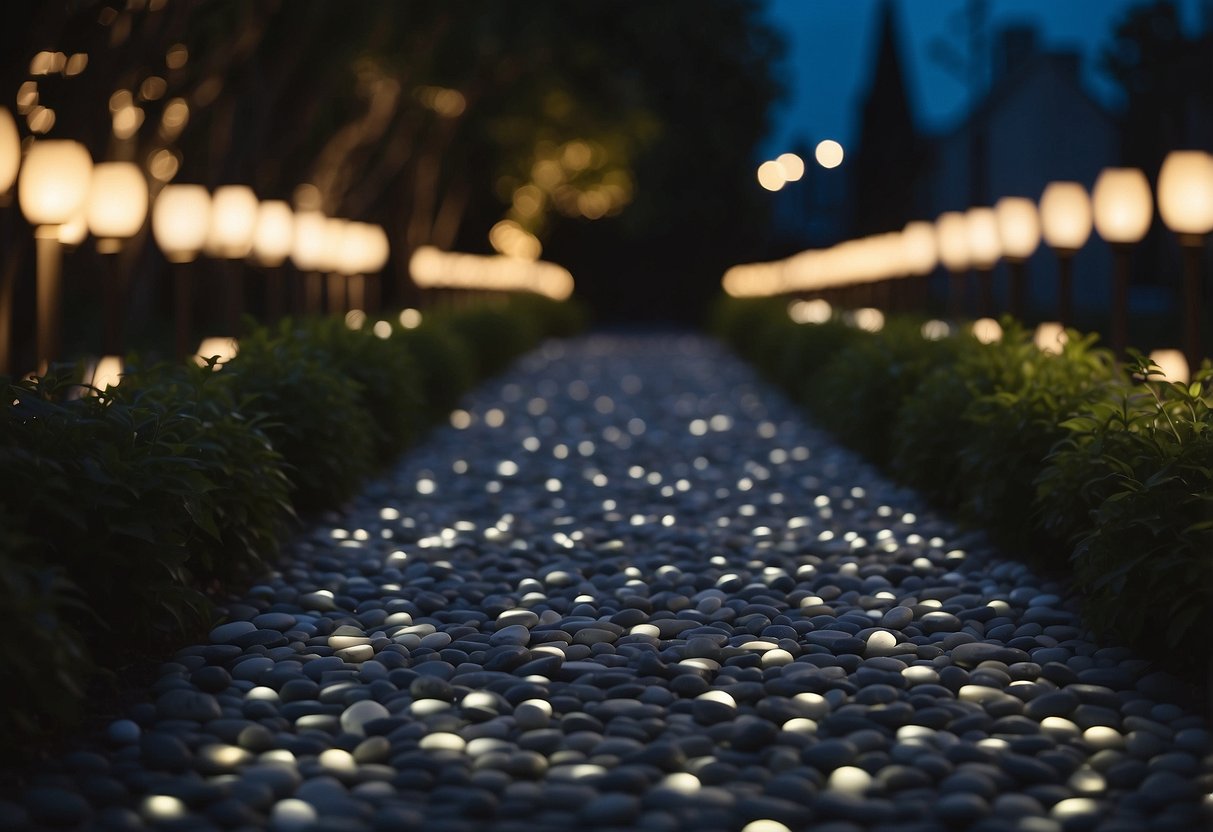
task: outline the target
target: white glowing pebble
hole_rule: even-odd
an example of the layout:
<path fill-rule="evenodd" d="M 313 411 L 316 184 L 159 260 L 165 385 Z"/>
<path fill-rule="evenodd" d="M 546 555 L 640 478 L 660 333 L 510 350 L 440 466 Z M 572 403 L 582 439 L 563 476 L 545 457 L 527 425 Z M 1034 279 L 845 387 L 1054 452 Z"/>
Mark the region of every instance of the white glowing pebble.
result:
<path fill-rule="evenodd" d="M 630 628 L 629 635 L 643 635 L 655 638 L 660 636 L 660 630 L 657 626 L 650 624 L 637 624 Z"/>
<path fill-rule="evenodd" d="M 436 732 L 427 735 L 420 740 L 419 747 L 426 750 L 464 751 L 467 743 L 457 734 L 442 732 Z"/>
<path fill-rule="evenodd" d="M 159 821 L 177 820 L 185 817 L 187 811 L 183 802 L 176 797 L 167 795 L 150 795 L 144 799 L 141 805 L 142 814 L 151 821 Z"/>
<path fill-rule="evenodd" d="M 866 642 L 865 657 L 890 656 L 897 652 L 897 639 L 895 635 L 886 631 L 876 631 L 869 635 Z"/>
<path fill-rule="evenodd" d="M 410 704 L 409 709 L 410 713 L 414 716 L 421 717 L 429 716 L 433 714 L 451 709 L 451 704 L 441 700 L 433 699 L 423 699 L 417 700 Z"/>
<path fill-rule="evenodd" d="M 372 721 L 389 717 L 391 713 L 382 704 L 369 700 L 362 700 L 350 705 L 342 714 L 340 718 L 340 726 L 345 732 L 361 735 L 365 734 L 365 725 Z"/>
<path fill-rule="evenodd" d="M 761 659 L 761 665 L 763 668 L 784 666 L 793 662 L 794 658 L 790 652 L 782 649 L 776 649 L 765 652 Z"/>
<path fill-rule="evenodd" d="M 1124 746 L 1125 739 L 1116 729 L 1105 726 L 1093 726 L 1083 731 L 1082 740 L 1094 750 L 1118 749 Z"/>
<path fill-rule="evenodd" d="M 736 708 L 736 700 L 728 693 L 721 690 L 710 690 L 696 697 L 696 699 L 713 702 L 732 708 Z"/>
<path fill-rule="evenodd" d="M 870 786 L 872 782 L 872 776 L 863 769 L 852 766 L 842 766 L 832 772 L 827 782 L 827 789 L 857 796 L 862 795 Z"/>
<path fill-rule="evenodd" d="M 660 784 L 664 787 L 683 794 L 691 794 L 700 790 L 701 783 L 698 777 L 693 774 L 686 772 L 676 772 L 666 776 Z"/>
<path fill-rule="evenodd" d="M 289 798 L 280 801 L 274 805 L 270 819 L 272 828 L 284 832 L 294 832 L 298 830 L 302 830 L 311 825 L 317 820 L 317 812 L 308 802 L 293 798 Z"/>
<path fill-rule="evenodd" d="M 514 710 L 515 723 L 520 730 L 526 731 L 547 728 L 549 724 L 553 710 L 551 704 L 545 700 L 538 699 L 524 700 Z"/>
<path fill-rule="evenodd" d="M 342 749 L 328 749 L 319 755 L 318 762 L 325 769 L 336 774 L 351 774 L 357 772 L 357 765 L 352 754 Z"/>
<path fill-rule="evenodd" d="M 926 684 L 935 684 L 939 682 L 939 676 L 937 672 L 934 668 L 923 665 L 913 665 L 903 669 L 901 672 L 907 683 L 911 685 Z"/>
<path fill-rule="evenodd" d="M 816 733 L 818 728 L 817 722 L 811 719 L 798 717 L 790 719 L 783 723 L 782 730 L 793 733 Z"/>
<path fill-rule="evenodd" d="M 248 691 L 245 695 L 245 699 L 251 701 L 264 701 L 275 702 L 279 701 L 279 695 L 277 691 L 272 688 L 264 686 L 255 686 Z"/>
<path fill-rule="evenodd" d="M 741 832 L 791 832 L 790 828 L 782 823 L 774 820 L 766 819 L 761 819 L 750 822 L 743 827 Z"/>
<path fill-rule="evenodd" d="M 1061 800 L 1052 807 L 1051 814 L 1054 818 L 1064 821 L 1068 819 L 1097 814 L 1100 810 L 1099 803 L 1087 797 L 1075 797 Z"/>
<path fill-rule="evenodd" d="M 1078 794 L 1086 796 L 1094 796 L 1102 794 L 1106 791 L 1106 781 L 1102 774 L 1091 768 L 1083 768 L 1079 769 L 1072 774 L 1068 782 L 1069 787 Z"/>
<path fill-rule="evenodd" d="M 1041 720 L 1042 731 L 1047 735 L 1055 739 L 1077 739 L 1081 732 L 1077 725 L 1072 721 L 1063 717 L 1051 716 Z"/>

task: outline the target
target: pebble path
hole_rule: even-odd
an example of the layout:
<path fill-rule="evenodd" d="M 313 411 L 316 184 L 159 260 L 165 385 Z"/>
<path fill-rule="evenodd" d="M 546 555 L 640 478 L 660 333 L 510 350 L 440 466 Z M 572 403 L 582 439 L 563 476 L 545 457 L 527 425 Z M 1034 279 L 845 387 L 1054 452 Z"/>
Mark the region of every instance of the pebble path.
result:
<path fill-rule="evenodd" d="M 998 556 L 979 534 L 965 535 L 806 424 L 790 405 L 714 342 L 690 336 L 597 336 L 547 345 L 486 386 L 344 513 L 302 533 L 277 572 L 227 607 L 228 621 L 163 665 L 148 697 L 86 747 L 65 755 L 35 776 L 21 803 L 0 803 L 0 828 L 364 830 L 637 830 L 1070 832 L 1203 829 L 1213 818 L 1211 736 L 1199 709 L 1172 703 L 1173 681 L 1124 649 L 1098 645 L 1083 628 L 1066 589 Z"/>

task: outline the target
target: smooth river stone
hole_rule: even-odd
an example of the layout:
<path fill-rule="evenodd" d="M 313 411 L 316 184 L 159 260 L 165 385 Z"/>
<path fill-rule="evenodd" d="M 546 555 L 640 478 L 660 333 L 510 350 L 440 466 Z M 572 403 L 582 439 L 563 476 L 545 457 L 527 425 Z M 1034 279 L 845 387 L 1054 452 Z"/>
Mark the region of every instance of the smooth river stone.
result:
<path fill-rule="evenodd" d="M 999 645 L 982 642 L 972 642 L 955 646 L 950 653 L 953 663 L 965 667 L 975 667 L 983 661 L 997 661 L 1006 664 L 1031 661 L 1029 655 L 1024 651 Z"/>
<path fill-rule="evenodd" d="M 203 722 L 218 718 L 223 714 L 219 704 L 213 695 L 186 689 L 175 689 L 166 692 L 156 699 L 156 715 L 161 719 L 176 719 Z"/>
<path fill-rule="evenodd" d="M 529 629 L 521 624 L 513 624 L 498 630 L 490 636 L 489 642 L 490 646 L 513 645 L 526 646 L 532 637 Z"/>
<path fill-rule="evenodd" d="M 216 627 L 210 631 L 209 637 L 212 644 L 219 644 L 230 643 L 238 637 L 255 631 L 258 627 L 250 621 L 233 621 Z"/>
<path fill-rule="evenodd" d="M 387 708 L 381 704 L 372 700 L 362 700 L 351 705 L 340 715 L 340 725 L 343 730 L 351 734 L 364 735 L 366 724 L 375 720 L 388 718 L 391 714 Z"/>

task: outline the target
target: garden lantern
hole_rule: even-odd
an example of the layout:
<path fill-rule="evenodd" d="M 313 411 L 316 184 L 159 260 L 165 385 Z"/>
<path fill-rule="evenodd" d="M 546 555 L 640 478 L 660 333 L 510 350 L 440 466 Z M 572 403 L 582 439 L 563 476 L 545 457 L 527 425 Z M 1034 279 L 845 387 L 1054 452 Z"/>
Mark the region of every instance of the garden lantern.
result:
<path fill-rule="evenodd" d="M 103 350 L 106 355 L 117 355 L 123 352 L 122 325 L 124 286 L 117 255 L 125 241 L 138 233 L 147 216 L 149 197 L 147 181 L 140 167 L 130 162 L 103 162 L 94 166 L 85 213 L 88 229 L 97 239 L 97 251 L 107 256 L 110 266 L 104 287 L 105 309 L 105 329 Z"/>
<path fill-rule="evenodd" d="M 176 264 L 174 300 L 176 337 L 175 342 L 175 356 L 182 359 L 190 353 L 191 286 L 185 264 L 194 260 L 205 245 L 209 230 L 211 196 L 202 185 L 170 184 L 161 190 L 152 207 L 152 231 L 158 245 L 169 262 Z"/>
<path fill-rule="evenodd" d="M 967 240 L 973 267 L 977 273 L 979 297 L 978 315 L 987 316 L 992 313 L 992 271 L 1001 255 L 1001 241 L 999 237 L 996 216 L 993 208 L 983 207 L 973 207 L 966 212 L 965 217 Z"/>
<path fill-rule="evenodd" d="M 41 373 L 58 357 L 60 336 L 61 268 L 60 227 L 78 216 L 84 207 L 93 167 L 92 160 L 84 145 L 71 140 L 40 140 L 31 145 L 21 167 L 18 182 L 18 198 L 21 210 L 29 222 L 36 227 L 37 259 L 37 357 Z"/>
<path fill-rule="evenodd" d="M 1045 242 L 1052 248 L 1057 256 L 1059 265 L 1059 296 L 1058 317 L 1062 327 L 1072 324 L 1072 291 L 1073 257 L 1086 242 L 1090 235 L 1093 221 L 1090 199 L 1082 185 L 1076 182 L 1059 181 L 1048 184 L 1043 191 L 1040 203 L 1041 228 Z"/>
<path fill-rule="evenodd" d="M 945 212 L 937 218 L 935 227 L 937 236 L 939 260 L 950 275 L 949 303 L 951 316 L 955 319 L 959 319 L 963 313 L 964 300 L 963 295 L 965 274 L 972 264 L 972 256 L 968 247 L 967 224 L 963 213 L 957 212 Z"/>
<path fill-rule="evenodd" d="M 257 263 L 266 269 L 266 308 L 268 317 L 273 321 L 283 314 L 283 276 L 280 268 L 292 251 L 294 239 L 294 214 L 287 202 L 279 200 L 269 200 L 259 203 L 252 242 L 252 254 Z"/>
<path fill-rule="evenodd" d="M 1041 234 L 1038 208 L 1032 200 L 1022 197 L 1003 197 L 996 202 L 994 209 L 1004 258 L 1008 264 L 1009 276 L 1009 311 L 1013 317 L 1022 318 L 1025 312 L 1026 262 L 1039 246 Z"/>
<path fill-rule="evenodd" d="M 1126 168 L 1109 168 L 1102 171 L 1096 181 L 1092 195 L 1095 228 L 1101 237 L 1109 243 L 1113 249 L 1114 267 L 1111 313 L 1111 345 L 1117 354 L 1122 353 L 1127 345 L 1127 313 L 1131 247 L 1145 236 L 1151 224 L 1153 212 L 1153 202 L 1148 181 L 1141 170 Z"/>
<path fill-rule="evenodd" d="M 1177 235 L 1184 253 L 1184 349 L 1189 366 L 1199 366 L 1202 351 L 1200 338 L 1201 308 L 1200 261 L 1205 242 L 1213 228 L 1213 155 L 1202 151 L 1174 151 L 1164 159 L 1158 179 L 1158 206 L 1164 223 Z"/>

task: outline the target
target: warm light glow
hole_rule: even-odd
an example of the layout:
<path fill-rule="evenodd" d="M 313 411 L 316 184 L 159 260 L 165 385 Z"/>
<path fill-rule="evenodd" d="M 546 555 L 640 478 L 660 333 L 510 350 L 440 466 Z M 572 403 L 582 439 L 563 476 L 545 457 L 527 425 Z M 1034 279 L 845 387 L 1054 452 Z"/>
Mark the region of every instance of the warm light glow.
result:
<path fill-rule="evenodd" d="M 907 224 L 901 233 L 902 253 L 902 260 L 906 274 L 918 276 L 926 275 L 933 271 L 938 263 L 938 247 L 934 228 L 931 223 L 923 221 L 915 221 Z"/>
<path fill-rule="evenodd" d="M 199 366 L 205 366 L 210 358 L 217 356 L 219 360 L 215 366 L 216 371 L 225 363 L 235 358 L 238 352 L 238 340 L 228 337 L 209 337 L 202 340 L 197 351 L 195 359 Z"/>
<path fill-rule="evenodd" d="M 822 298 L 803 301 L 795 301 L 789 305 L 789 316 L 794 322 L 802 324 L 820 324 L 829 321 L 832 316 L 832 306 Z"/>
<path fill-rule="evenodd" d="M 217 188 L 212 197 L 210 223 L 205 249 L 209 255 L 225 258 L 236 259 L 246 257 L 252 248 L 258 209 L 258 199 L 250 187 L 242 185 L 229 185 Z"/>
<path fill-rule="evenodd" d="M 7 108 L 0 107 L 0 195 L 8 193 L 16 180 L 21 160 L 20 138 L 17 126 L 12 114 Z"/>
<path fill-rule="evenodd" d="M 260 203 L 258 207 L 252 243 L 252 255 L 261 266 L 276 267 L 282 264 L 291 252 L 294 240 L 294 215 L 288 203 L 280 200 L 268 200 Z"/>
<path fill-rule="evenodd" d="M 297 268 L 305 272 L 320 271 L 324 256 L 326 238 L 325 231 L 327 219 L 319 210 L 303 209 L 294 215 L 294 237 L 290 258 Z"/>
<path fill-rule="evenodd" d="M 869 332 L 878 332 L 883 329 L 885 322 L 884 314 L 878 309 L 870 307 L 866 307 L 855 310 L 853 314 L 853 321 L 855 326 L 860 329 Z"/>
<path fill-rule="evenodd" d="M 1000 240 L 1004 254 L 1007 258 L 1015 260 L 1024 260 L 1033 254 L 1039 246 L 1041 233 L 1039 215 L 1036 205 L 1032 200 L 1022 197 L 1003 197 L 997 201 L 994 207 Z"/>
<path fill-rule="evenodd" d="M 787 182 L 783 168 L 777 161 L 766 161 L 761 164 L 757 171 L 757 178 L 759 183 L 764 189 L 774 192 L 781 190 Z"/>
<path fill-rule="evenodd" d="M 345 230 L 350 221 L 342 218 L 326 218 L 322 234 L 322 244 L 318 270 L 328 273 L 343 273 L 344 265 L 341 259 L 341 244 Z"/>
<path fill-rule="evenodd" d="M 98 240 L 98 250 L 111 253 L 118 250 L 121 241 L 134 236 L 142 227 L 147 215 L 149 198 L 147 181 L 139 166 L 129 162 L 103 162 L 94 167 L 85 211 L 88 229 Z"/>
<path fill-rule="evenodd" d="M 156 242 L 170 262 L 188 262 L 193 260 L 201 250 L 206 241 L 210 219 L 210 195 L 202 185 L 166 185 L 159 193 L 152 208 L 152 229 Z"/>
<path fill-rule="evenodd" d="M 399 314 L 399 321 L 401 326 L 405 329 L 414 329 L 421 325 L 423 317 L 421 312 L 414 308 L 406 308 Z"/>
<path fill-rule="evenodd" d="M 1163 220 L 1173 232 L 1188 235 L 1202 235 L 1213 232 L 1213 155 L 1202 151 L 1173 151 L 1165 159 L 1160 170 L 1158 184 L 1158 206 Z"/>
<path fill-rule="evenodd" d="M 923 323 L 920 329 L 920 333 L 925 340 L 938 341 L 950 336 L 951 332 L 951 327 L 947 322 L 936 319 L 932 319 Z"/>
<path fill-rule="evenodd" d="M 573 279 L 567 270 L 551 262 L 522 260 L 508 257 L 493 257 L 445 252 L 430 246 L 423 246 L 413 253 L 409 266 L 414 282 L 421 288 L 446 288 L 488 291 L 528 291 L 547 296 L 555 300 L 565 300 L 571 295 L 574 287 Z"/>
<path fill-rule="evenodd" d="M 489 242 L 497 252 L 506 256 L 530 260 L 537 260 L 542 252 L 542 246 L 538 238 L 523 228 L 519 223 L 507 219 L 496 223 L 489 232 Z"/>
<path fill-rule="evenodd" d="M 88 236 L 88 225 L 85 213 L 83 210 L 69 221 L 58 226 L 57 235 L 60 244 L 70 248 L 74 248 L 82 244 Z"/>
<path fill-rule="evenodd" d="M 390 250 L 386 234 L 380 226 L 357 222 L 350 222 L 343 227 L 337 257 L 340 267 L 337 271 L 353 275 L 368 275 L 378 273 L 386 263 Z"/>
<path fill-rule="evenodd" d="M 784 179 L 788 182 L 794 182 L 798 181 L 803 177 L 805 170 L 805 165 L 803 159 L 795 153 L 784 153 L 777 157 L 775 161 L 781 168 Z"/>
<path fill-rule="evenodd" d="M 815 150 L 815 157 L 818 164 L 825 168 L 830 169 L 838 167 L 842 162 L 844 158 L 844 150 L 841 144 L 834 140 L 827 139 L 818 143 Z"/>
<path fill-rule="evenodd" d="M 992 208 L 982 207 L 969 208 L 965 215 L 968 248 L 974 267 L 978 269 L 992 269 L 1002 254 L 1001 244 L 995 212 Z"/>
<path fill-rule="evenodd" d="M 1186 357 L 1182 351 L 1175 349 L 1161 349 L 1150 352 L 1149 358 L 1163 371 L 1163 380 L 1187 384 L 1190 380 L 1190 371 Z"/>
<path fill-rule="evenodd" d="M 1003 334 L 1002 326 L 995 320 L 991 318 L 981 318 L 974 322 L 972 326 L 972 333 L 979 342 L 985 344 L 991 344 L 1001 341 Z"/>
<path fill-rule="evenodd" d="M 1141 170 L 1129 168 L 1107 168 L 1100 173 L 1094 185 L 1092 196 L 1094 224 L 1100 236 L 1108 242 L 1128 244 L 1140 241 L 1150 229 L 1153 213 L 1153 202 L 1148 181 Z"/>
<path fill-rule="evenodd" d="M 1040 217 L 1042 232 L 1046 243 L 1052 248 L 1064 251 L 1076 251 L 1085 244 L 1091 233 L 1093 220 L 1090 200 L 1085 189 L 1078 182 L 1050 182 L 1043 191 L 1040 202 Z"/>
<path fill-rule="evenodd" d="M 18 197 L 21 210 L 31 225 L 59 225 L 69 221 L 83 210 L 93 167 L 91 158 L 86 148 L 78 142 L 67 140 L 37 140 L 30 146 L 20 170 L 18 182 Z"/>
<path fill-rule="evenodd" d="M 351 330 L 357 331 L 363 328 L 367 320 L 367 316 L 365 312 L 359 309 L 354 309 L 347 312 L 344 317 L 345 325 Z"/>
<path fill-rule="evenodd" d="M 119 385 L 124 368 L 122 356 L 108 355 L 100 358 L 97 363 L 89 383 L 94 387 L 100 390 L 104 390 Z"/>
<path fill-rule="evenodd" d="M 1034 333 L 1034 344 L 1043 352 L 1054 354 L 1060 354 L 1068 338 L 1063 326 L 1058 322 L 1050 321 L 1040 323 Z"/>
<path fill-rule="evenodd" d="M 957 212 L 945 212 L 938 217 L 935 225 L 938 245 L 939 259 L 947 270 L 954 273 L 966 272 L 970 267 L 972 261 L 968 246 L 968 229 L 964 214 Z"/>

